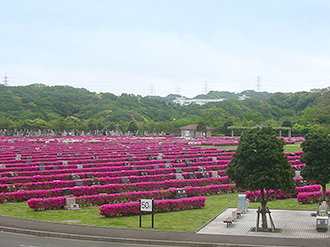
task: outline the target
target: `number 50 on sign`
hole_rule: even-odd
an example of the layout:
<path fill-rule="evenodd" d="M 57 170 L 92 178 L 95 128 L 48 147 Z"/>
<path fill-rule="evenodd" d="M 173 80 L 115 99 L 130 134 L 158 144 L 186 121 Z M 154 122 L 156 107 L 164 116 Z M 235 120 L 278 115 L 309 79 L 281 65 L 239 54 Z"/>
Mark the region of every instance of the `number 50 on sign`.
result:
<path fill-rule="evenodd" d="M 140 211 L 143 212 L 152 212 L 153 210 L 153 200 L 151 199 L 141 199 L 140 204 Z"/>

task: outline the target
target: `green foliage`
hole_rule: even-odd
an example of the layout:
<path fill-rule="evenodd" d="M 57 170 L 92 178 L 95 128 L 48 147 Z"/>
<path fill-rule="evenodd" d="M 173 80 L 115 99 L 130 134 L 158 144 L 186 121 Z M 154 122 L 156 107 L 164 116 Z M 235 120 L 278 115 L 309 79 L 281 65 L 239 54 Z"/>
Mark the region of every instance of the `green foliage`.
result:
<path fill-rule="evenodd" d="M 143 97 L 138 95 L 124 94 L 119 96 L 109 93 L 94 93 L 82 88 L 75 88 L 68 86 L 48 86 L 40 84 L 33 84 L 28 86 L 16 86 L 16 87 L 0 85 L 0 129 L 20 129 L 24 128 L 41 129 L 49 128 L 54 130 L 75 129 L 84 129 L 99 130 L 103 129 L 127 131 L 127 127 L 132 119 L 136 120 L 138 129 L 142 131 L 159 131 L 178 135 L 180 126 L 203 122 L 207 125 L 214 128 L 213 134 L 220 135 L 229 135 L 228 126 L 232 125 L 250 127 L 257 125 L 276 126 L 287 126 L 290 122 L 294 129 L 293 135 L 302 135 L 314 128 L 322 128 L 326 130 L 330 128 L 330 93 L 329 88 L 307 92 L 300 92 L 292 94 L 258 92 L 248 90 L 238 94 L 236 93 L 211 91 L 206 95 L 201 95 L 195 98 L 227 98 L 226 100 L 202 105 L 194 104 L 183 106 L 170 102 L 180 95 L 170 95 L 166 97 L 151 96 Z M 251 97 L 243 100 L 237 98 L 243 94 Z"/>
<path fill-rule="evenodd" d="M 287 159 L 284 155 L 284 151 L 283 147 L 285 143 L 284 143 L 283 139 L 277 139 L 277 133 L 269 127 L 248 130 L 242 135 L 240 144 L 238 146 L 237 150 L 229 164 L 226 172 L 230 179 L 234 181 L 237 187 L 247 190 L 255 191 L 260 189 L 261 193 L 261 204 L 262 226 L 264 230 L 267 228 L 266 206 L 270 195 L 270 190 L 284 190 L 293 189 L 294 185 L 293 174 L 293 170 Z"/>
<path fill-rule="evenodd" d="M 306 141 L 301 144 L 302 148 L 304 152 L 301 157 L 302 162 L 306 163 L 301 172 L 301 175 L 307 180 L 313 180 L 322 186 L 323 195 L 324 199 L 326 195 L 326 184 L 330 182 L 330 137 L 328 132 L 324 132 L 319 130 L 314 130 L 306 135 Z"/>

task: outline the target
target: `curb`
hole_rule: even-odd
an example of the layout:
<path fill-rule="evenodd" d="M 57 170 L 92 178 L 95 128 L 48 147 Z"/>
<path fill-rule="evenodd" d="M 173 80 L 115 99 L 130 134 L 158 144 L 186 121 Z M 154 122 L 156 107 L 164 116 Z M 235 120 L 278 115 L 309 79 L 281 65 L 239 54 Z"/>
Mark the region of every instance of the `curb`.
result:
<path fill-rule="evenodd" d="M 130 244 L 153 245 L 160 245 L 177 246 L 200 247 L 241 247 L 245 246 L 250 247 L 256 247 L 269 246 L 276 247 L 272 245 L 264 245 L 242 244 L 218 243 L 195 242 L 179 241 L 159 240 L 137 239 L 129 238 L 107 237 L 87 235 L 72 234 L 44 231 L 31 230 L 18 228 L 0 226 L 0 231 L 30 235 L 44 237 L 51 237 L 56 238 L 71 239 L 93 241 L 103 242 L 124 243 Z"/>

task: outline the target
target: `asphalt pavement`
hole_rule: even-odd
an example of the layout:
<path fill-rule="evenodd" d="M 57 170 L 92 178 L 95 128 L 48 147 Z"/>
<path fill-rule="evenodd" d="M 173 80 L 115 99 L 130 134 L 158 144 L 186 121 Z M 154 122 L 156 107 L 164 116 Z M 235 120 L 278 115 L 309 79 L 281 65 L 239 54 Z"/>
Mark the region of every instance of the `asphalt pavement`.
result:
<path fill-rule="evenodd" d="M 250 232 L 242 231 L 243 227 L 239 222 L 249 222 L 247 215 L 243 215 L 240 219 L 233 223 L 232 228 L 227 227 L 222 221 L 224 214 L 220 214 L 196 232 L 158 231 L 160 230 L 134 229 L 129 229 L 106 227 L 89 226 L 83 225 L 58 223 L 17 218 L 5 216 L 0 216 L 0 229 L 1 231 L 40 236 L 46 237 L 76 239 L 88 241 L 94 241 L 118 243 L 124 243 L 148 245 L 155 245 L 200 247 L 217 246 L 297 246 L 301 247 L 305 246 L 330 247 L 330 235 L 329 231 L 322 235 L 317 235 L 311 238 L 310 236 L 305 238 L 288 234 L 283 234 L 285 230 L 280 233 L 267 234 L 267 235 L 254 234 Z M 295 224 L 298 232 L 300 227 L 307 223 L 299 223 L 299 216 Z M 252 221 L 249 225 L 254 225 L 255 218 L 251 217 Z M 221 213 L 226 213 L 226 209 L 225 211 Z"/>

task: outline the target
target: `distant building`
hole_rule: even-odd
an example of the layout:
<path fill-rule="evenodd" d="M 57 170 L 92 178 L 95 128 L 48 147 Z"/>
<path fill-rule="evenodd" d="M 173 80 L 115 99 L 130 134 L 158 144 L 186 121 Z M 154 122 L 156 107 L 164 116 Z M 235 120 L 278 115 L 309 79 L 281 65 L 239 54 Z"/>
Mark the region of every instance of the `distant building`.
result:
<path fill-rule="evenodd" d="M 223 99 L 186 99 L 185 97 L 182 97 L 178 98 L 172 101 L 175 103 L 177 103 L 181 105 L 188 105 L 194 103 L 199 104 L 197 105 L 202 105 L 208 103 L 215 102 L 219 102 L 225 100 Z"/>
<path fill-rule="evenodd" d="M 180 128 L 181 132 L 181 137 L 191 138 L 202 137 L 202 136 L 209 137 L 212 135 L 212 130 L 214 129 L 210 127 L 206 127 L 207 131 L 208 132 L 203 132 L 197 131 L 197 128 L 198 124 L 193 124 L 185 126 L 184 126 Z"/>

